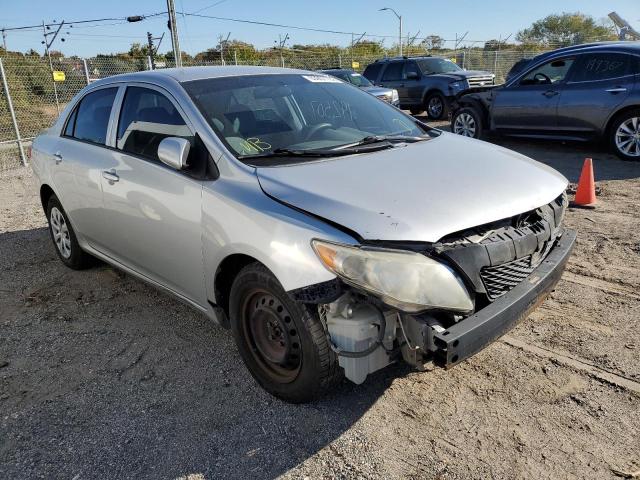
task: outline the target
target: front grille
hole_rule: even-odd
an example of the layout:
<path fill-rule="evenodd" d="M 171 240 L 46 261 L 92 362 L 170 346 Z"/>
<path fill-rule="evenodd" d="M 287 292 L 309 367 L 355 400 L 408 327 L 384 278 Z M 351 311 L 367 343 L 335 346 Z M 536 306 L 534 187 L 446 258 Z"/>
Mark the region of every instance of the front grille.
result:
<path fill-rule="evenodd" d="M 479 77 L 474 77 L 468 78 L 469 88 L 475 88 L 487 86 L 490 86 L 494 84 L 494 77 L 490 76 L 483 76 Z"/>
<path fill-rule="evenodd" d="M 480 276 L 485 287 L 488 297 L 493 300 L 507 293 L 532 273 L 536 266 L 531 266 L 531 255 L 496 266 L 484 267 L 480 270 Z"/>

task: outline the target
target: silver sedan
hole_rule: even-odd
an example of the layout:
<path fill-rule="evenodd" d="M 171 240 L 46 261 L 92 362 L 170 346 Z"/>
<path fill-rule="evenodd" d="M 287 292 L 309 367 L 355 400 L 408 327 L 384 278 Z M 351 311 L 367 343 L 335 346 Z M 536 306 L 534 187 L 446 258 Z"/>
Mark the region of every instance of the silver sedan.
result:
<path fill-rule="evenodd" d="M 165 290 L 221 324 L 231 328 L 240 353 L 253 377 L 269 392 L 289 402 L 310 401 L 345 377 L 359 384 L 372 372 L 401 359 L 421 370 L 428 361 L 448 368 L 472 355 L 514 325 L 559 279 L 576 236 L 562 226 L 567 180 L 558 173 L 526 157 L 489 144 L 432 129 L 386 103 L 331 76 L 307 71 L 256 67 L 202 67 L 119 75 L 90 84 L 70 102 L 54 125 L 35 139 L 32 151 L 34 169 L 40 181 L 40 195 L 58 256 L 70 269 L 88 268 L 97 258 Z"/>

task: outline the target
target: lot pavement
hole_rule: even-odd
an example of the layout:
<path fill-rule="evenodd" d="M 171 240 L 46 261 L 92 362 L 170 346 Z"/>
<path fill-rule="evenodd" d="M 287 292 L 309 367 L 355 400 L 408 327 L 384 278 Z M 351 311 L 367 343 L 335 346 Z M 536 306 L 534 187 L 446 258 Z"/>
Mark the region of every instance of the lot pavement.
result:
<path fill-rule="evenodd" d="M 577 248 L 558 287 L 542 306 L 508 335 L 468 361 L 448 371 L 415 372 L 399 364 L 374 374 L 362 387 L 344 383 L 333 395 L 311 405 L 291 406 L 274 399 L 259 388 L 242 365 L 229 333 L 185 306 L 134 279 L 104 265 L 84 272 L 71 272 L 58 261 L 48 235 L 30 171 L 21 169 L 0 173 L 0 478 L 57 478 L 80 479 L 113 478 L 427 478 L 450 479 L 485 478 L 624 478 L 640 469 L 640 163 L 621 162 L 596 146 L 496 139 L 499 143 L 553 166 L 576 182 L 584 157 L 593 157 L 600 195 L 596 210 L 569 210 L 566 223 L 579 231 Z"/>

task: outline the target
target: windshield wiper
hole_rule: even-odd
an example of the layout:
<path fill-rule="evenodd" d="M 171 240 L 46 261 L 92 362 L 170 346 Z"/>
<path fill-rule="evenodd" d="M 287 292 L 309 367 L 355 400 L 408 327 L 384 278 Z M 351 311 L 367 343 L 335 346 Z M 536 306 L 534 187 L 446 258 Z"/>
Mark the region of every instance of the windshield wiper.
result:
<path fill-rule="evenodd" d="M 336 147 L 331 151 L 340 151 L 344 149 L 351 149 L 351 148 L 365 145 L 369 145 L 381 143 L 390 145 L 393 143 L 413 143 L 429 139 L 431 137 L 414 136 L 392 135 L 374 135 L 370 136 L 367 136 L 356 142 L 342 145 Z"/>
<path fill-rule="evenodd" d="M 354 153 L 352 152 L 344 152 L 331 149 L 320 149 L 306 150 L 302 149 L 300 150 L 284 148 L 277 148 L 272 151 L 255 154 L 240 155 L 236 158 L 243 160 L 262 158 L 294 157 L 316 158 L 343 155 Z"/>

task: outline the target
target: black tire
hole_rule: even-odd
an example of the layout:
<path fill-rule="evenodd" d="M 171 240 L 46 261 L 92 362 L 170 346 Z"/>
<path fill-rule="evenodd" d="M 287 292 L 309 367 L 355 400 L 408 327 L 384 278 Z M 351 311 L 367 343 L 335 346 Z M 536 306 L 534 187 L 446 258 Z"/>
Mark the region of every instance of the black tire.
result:
<path fill-rule="evenodd" d="M 640 109 L 634 109 L 622 113 L 618 115 L 612 120 L 608 133 L 608 142 L 611 149 L 617 156 L 624 160 L 636 161 L 640 161 L 640 144 L 634 139 L 633 134 L 636 131 L 640 133 Z M 624 140 L 626 136 L 624 131 L 621 131 L 619 136 L 619 128 L 628 122 L 632 122 L 634 118 L 637 119 L 636 123 L 637 127 L 633 129 L 633 124 L 626 126 L 634 131 L 628 137 L 630 150 L 627 152 L 620 147 L 617 140 L 620 139 L 623 147 L 625 146 Z"/>
<path fill-rule="evenodd" d="M 339 367 L 337 355 L 329 347 L 324 328 L 315 307 L 296 302 L 286 292 L 271 272 L 258 262 L 244 267 L 234 280 L 231 290 L 229 306 L 231 327 L 237 347 L 250 373 L 265 390 L 284 401 L 292 403 L 304 403 L 320 397 L 340 382 L 343 377 L 343 369 Z"/>
<path fill-rule="evenodd" d="M 439 120 L 446 117 L 448 114 L 448 106 L 446 98 L 439 92 L 435 92 L 428 95 L 425 99 L 425 108 L 429 119 L 434 120 Z"/>
<path fill-rule="evenodd" d="M 93 266 L 95 262 L 94 257 L 83 251 L 78 243 L 76 235 L 66 213 L 57 197 L 53 194 L 48 201 L 46 212 L 51 238 L 56 252 L 61 261 L 68 267 L 75 270 L 82 270 Z M 60 238 L 60 242 L 56 241 Z"/>
<path fill-rule="evenodd" d="M 409 109 L 411 114 L 414 115 L 419 115 L 423 113 L 424 112 L 424 108 L 420 107 L 410 107 Z"/>
<path fill-rule="evenodd" d="M 481 115 L 476 108 L 470 107 L 464 107 L 454 112 L 451 121 L 451 132 L 454 133 L 471 138 L 480 139 L 483 133 L 483 120 Z"/>

